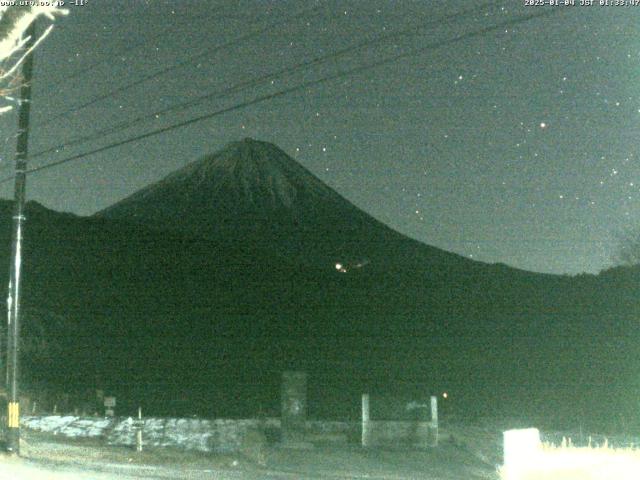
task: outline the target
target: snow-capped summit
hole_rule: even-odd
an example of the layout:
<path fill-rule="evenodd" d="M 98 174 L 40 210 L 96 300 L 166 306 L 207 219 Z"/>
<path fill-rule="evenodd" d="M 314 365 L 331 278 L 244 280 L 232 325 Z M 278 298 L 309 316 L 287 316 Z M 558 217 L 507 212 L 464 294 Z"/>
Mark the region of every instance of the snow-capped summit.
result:
<path fill-rule="evenodd" d="M 412 263 L 419 257 L 428 263 L 446 258 L 459 264 L 459 257 L 411 240 L 389 228 L 349 202 L 276 146 L 266 142 L 245 138 L 182 168 L 100 212 L 96 216 L 202 238 L 212 238 L 227 244 L 241 245 L 246 251 L 267 248 L 306 263 L 334 269 L 337 262 L 353 267 L 384 258 L 386 262 L 395 263 L 398 255 Z"/>
<path fill-rule="evenodd" d="M 140 221 L 169 227 L 191 222 L 193 216 L 208 218 L 205 222 L 215 228 L 216 220 L 223 218 L 234 223 L 243 221 L 242 215 L 251 214 L 252 221 L 271 220 L 274 213 L 279 213 L 278 224 L 287 217 L 303 218 L 306 212 L 300 211 L 312 204 L 324 203 L 340 209 L 356 210 L 350 204 L 280 149 L 272 144 L 246 138 L 242 141 L 231 143 L 220 151 L 192 163 L 100 212 L 99 216 Z"/>
<path fill-rule="evenodd" d="M 267 244 L 290 255 L 292 248 L 306 257 L 310 252 L 306 248 L 318 249 L 312 244 L 324 244 L 324 248 L 336 243 L 352 243 L 370 225 L 387 230 L 384 226 L 343 198 L 275 145 L 248 138 L 228 145 L 223 149 L 190 164 L 100 212 L 96 216 L 149 226 L 159 229 L 167 229 L 201 237 L 214 237 L 228 241 L 258 244 Z"/>

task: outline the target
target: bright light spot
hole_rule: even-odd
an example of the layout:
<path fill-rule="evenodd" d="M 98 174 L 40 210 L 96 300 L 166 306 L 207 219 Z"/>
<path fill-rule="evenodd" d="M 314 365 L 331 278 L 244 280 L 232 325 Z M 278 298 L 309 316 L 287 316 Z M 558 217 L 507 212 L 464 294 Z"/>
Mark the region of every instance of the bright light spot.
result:
<path fill-rule="evenodd" d="M 537 430 L 533 429 L 513 430 L 504 432 L 504 465 L 501 469 L 501 478 L 531 478 L 550 479 L 573 478 L 614 479 L 629 479 L 638 477 L 636 473 L 640 467 L 640 452 L 633 448 L 617 448 L 609 446 L 606 441 L 600 445 L 575 446 L 565 440 L 559 445 L 541 444 Z"/>
<path fill-rule="evenodd" d="M 442 395 L 443 398 L 446 399 L 448 398 L 448 393 L 446 392 L 445 391 Z"/>
<path fill-rule="evenodd" d="M 336 263 L 335 266 L 336 270 L 341 270 L 343 267 L 344 266 L 340 263 Z"/>
<path fill-rule="evenodd" d="M 543 122 L 540 123 L 540 128 L 544 129 L 545 128 L 547 127 L 547 123 Z"/>
<path fill-rule="evenodd" d="M 528 467 L 534 465 L 540 454 L 541 447 L 539 431 L 533 427 L 526 429 L 516 429 L 503 432 L 504 452 L 504 467 L 508 469 L 514 468 L 514 466 L 523 467 Z"/>

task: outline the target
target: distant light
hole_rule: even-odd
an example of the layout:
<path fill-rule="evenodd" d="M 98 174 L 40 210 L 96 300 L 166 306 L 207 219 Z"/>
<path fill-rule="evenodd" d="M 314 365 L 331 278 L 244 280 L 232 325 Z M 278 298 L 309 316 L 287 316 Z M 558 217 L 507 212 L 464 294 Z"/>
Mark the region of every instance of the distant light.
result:
<path fill-rule="evenodd" d="M 336 263 L 335 265 L 335 269 L 339 272 L 343 273 L 347 273 L 347 267 L 341 263 Z"/>
<path fill-rule="evenodd" d="M 540 124 L 540 128 L 545 129 L 547 126 L 548 125 L 544 122 L 541 122 Z"/>
<path fill-rule="evenodd" d="M 448 397 L 448 393 L 446 392 L 445 391 L 442 395 L 444 399 L 447 399 Z"/>

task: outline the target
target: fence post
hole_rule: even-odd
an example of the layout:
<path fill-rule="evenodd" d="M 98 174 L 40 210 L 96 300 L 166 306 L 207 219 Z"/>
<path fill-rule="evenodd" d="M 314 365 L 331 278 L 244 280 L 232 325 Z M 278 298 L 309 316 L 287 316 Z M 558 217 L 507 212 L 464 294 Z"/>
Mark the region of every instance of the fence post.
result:
<path fill-rule="evenodd" d="M 431 396 L 430 398 L 431 414 L 430 431 L 431 429 L 432 446 L 438 447 L 439 428 L 438 421 L 438 413 L 437 396 Z"/>
<path fill-rule="evenodd" d="M 370 407 L 369 394 L 362 394 L 362 434 L 361 439 L 362 447 L 369 447 L 369 440 L 370 433 L 369 429 L 370 417 Z"/>
<path fill-rule="evenodd" d="M 307 406 L 307 374 L 303 372 L 291 371 L 285 371 L 282 375 L 281 398 L 281 418 L 282 440 L 283 445 L 289 448 L 307 448 L 308 444 L 305 441 Z"/>
<path fill-rule="evenodd" d="M 141 407 L 139 407 L 138 412 L 138 421 L 136 425 L 136 451 L 138 452 L 142 452 L 143 448 L 142 435 L 143 426 L 144 424 L 142 418 L 142 412 Z"/>

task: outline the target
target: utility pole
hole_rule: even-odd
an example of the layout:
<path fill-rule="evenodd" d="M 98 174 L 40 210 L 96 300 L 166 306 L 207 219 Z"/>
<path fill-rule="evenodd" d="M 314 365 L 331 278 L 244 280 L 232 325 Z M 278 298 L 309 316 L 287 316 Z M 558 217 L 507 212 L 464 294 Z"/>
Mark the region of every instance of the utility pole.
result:
<path fill-rule="evenodd" d="M 7 451 L 20 454 L 19 399 L 18 394 L 19 378 L 20 303 L 20 293 L 22 254 L 22 249 L 25 197 L 29 123 L 31 95 L 31 85 L 33 66 L 33 51 L 26 58 L 22 66 L 22 73 L 18 119 L 18 133 L 15 170 L 14 203 L 12 241 L 12 255 L 10 269 L 10 279 L 7 303 L 8 310 L 7 323 L 7 384 L 8 394 L 7 437 Z M 25 46 L 27 51 L 35 45 L 36 27 L 35 19 L 25 32 L 29 39 Z"/>

